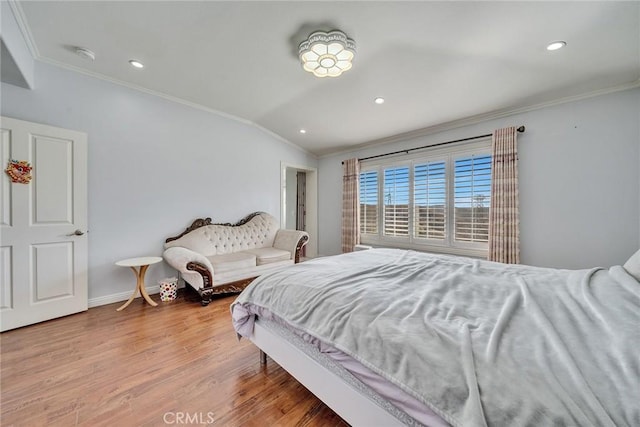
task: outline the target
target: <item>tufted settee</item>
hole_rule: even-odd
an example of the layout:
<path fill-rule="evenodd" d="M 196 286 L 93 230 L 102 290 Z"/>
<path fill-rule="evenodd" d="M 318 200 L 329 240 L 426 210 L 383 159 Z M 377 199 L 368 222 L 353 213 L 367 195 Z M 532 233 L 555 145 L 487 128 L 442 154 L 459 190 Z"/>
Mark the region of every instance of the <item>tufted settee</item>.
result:
<path fill-rule="evenodd" d="M 180 235 L 166 239 L 163 256 L 167 263 L 179 271 L 186 283 L 196 290 L 202 298 L 202 305 L 207 305 L 215 294 L 240 292 L 256 277 L 267 272 L 274 271 L 288 265 L 299 262 L 301 248 L 308 242 L 308 233 L 301 231 L 280 229 L 278 222 L 273 216 L 263 212 L 257 212 L 247 216 L 236 224 L 211 224 L 211 218 L 197 219 Z"/>

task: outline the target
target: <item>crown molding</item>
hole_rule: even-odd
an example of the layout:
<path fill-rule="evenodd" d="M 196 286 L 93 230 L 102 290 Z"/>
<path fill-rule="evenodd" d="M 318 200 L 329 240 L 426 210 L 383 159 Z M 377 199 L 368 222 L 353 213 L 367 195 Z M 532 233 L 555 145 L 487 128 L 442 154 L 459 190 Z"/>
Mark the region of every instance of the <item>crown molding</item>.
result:
<path fill-rule="evenodd" d="M 572 102 L 636 88 L 640 87 L 640 78 L 635 81 L 607 88 L 567 97 L 562 98 L 542 103 L 516 108 L 503 109 L 472 116 L 406 132 L 379 139 L 357 144 L 350 147 L 322 153 L 317 155 L 319 159 L 336 156 L 337 155 L 351 153 L 362 150 L 399 142 L 452 130 L 492 120 L 509 117 L 515 115 Z"/>
<path fill-rule="evenodd" d="M 279 141 L 288 145 L 314 158 L 318 158 L 315 154 L 266 128 L 252 121 L 227 113 L 181 98 L 161 92 L 136 85 L 95 72 L 78 67 L 53 60 L 49 58 L 39 57 L 37 60 L 44 63 L 101 80 L 154 96 L 179 104 L 223 117 L 255 128 Z"/>
<path fill-rule="evenodd" d="M 220 116 L 255 128 L 279 141 L 288 145 L 316 159 L 316 154 L 292 142 L 270 130 L 252 121 L 227 113 L 193 102 L 161 92 L 149 89 L 113 78 L 109 77 L 105 75 L 56 61 L 42 56 L 39 51 L 27 22 L 24 12 L 20 3 L 16 0 L 2 0 L 7 2 L 10 6 L 26 44 L 32 56 L 35 60 L 95 78 L 155 96 L 186 106 Z"/>
<path fill-rule="evenodd" d="M 21 32 L 26 45 L 31 54 L 34 59 L 39 59 L 40 55 L 36 44 L 33 36 L 27 23 L 25 15 L 21 5 L 18 1 L 14 0 L 5 0 L 8 4 L 12 11 L 15 19 Z"/>
<path fill-rule="evenodd" d="M 28 48 L 34 59 L 65 69 L 155 96 L 186 106 L 213 114 L 251 126 L 292 147 L 316 159 L 320 159 L 367 149 L 435 134 L 505 117 L 599 96 L 640 87 L 640 78 L 632 82 L 612 87 L 532 105 L 515 108 L 506 108 L 443 123 L 357 144 L 350 147 L 327 151 L 313 152 L 252 121 L 165 93 L 149 89 L 106 76 L 101 74 L 50 59 L 41 56 L 29 27 L 23 10 L 18 0 L 1 0 L 8 3 L 13 13 Z"/>

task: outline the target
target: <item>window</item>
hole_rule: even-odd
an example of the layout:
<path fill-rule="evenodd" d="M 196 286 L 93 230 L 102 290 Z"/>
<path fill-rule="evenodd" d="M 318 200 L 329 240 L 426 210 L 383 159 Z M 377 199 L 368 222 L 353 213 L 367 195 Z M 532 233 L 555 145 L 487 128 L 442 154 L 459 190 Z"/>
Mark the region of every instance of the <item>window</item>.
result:
<path fill-rule="evenodd" d="M 362 164 L 360 178 L 360 200 L 361 242 L 368 244 L 412 248 L 437 252 L 482 256 L 486 254 L 488 238 L 489 209 L 491 198 L 491 165 L 490 140 L 463 147 L 434 150 L 409 156 L 401 161 L 396 159 Z"/>
<path fill-rule="evenodd" d="M 361 172 L 359 181 L 360 199 L 360 223 L 361 233 L 370 234 L 374 235 L 378 233 L 378 217 L 377 213 L 378 195 L 378 184 L 377 171 L 373 170 L 374 171 Z"/>
<path fill-rule="evenodd" d="M 400 167 L 398 168 L 389 168 L 384 170 L 384 202 L 383 206 L 384 214 L 383 228 L 385 236 L 409 236 L 409 167 Z"/>
<path fill-rule="evenodd" d="M 484 155 L 455 159 L 454 174 L 455 237 L 456 241 L 488 243 L 489 209 L 491 194 L 491 155 Z"/>
<path fill-rule="evenodd" d="M 446 186 L 445 161 L 438 161 L 419 164 L 414 166 L 414 180 L 413 184 L 414 188 L 414 234 L 416 238 L 436 239 L 444 242 L 446 234 Z"/>

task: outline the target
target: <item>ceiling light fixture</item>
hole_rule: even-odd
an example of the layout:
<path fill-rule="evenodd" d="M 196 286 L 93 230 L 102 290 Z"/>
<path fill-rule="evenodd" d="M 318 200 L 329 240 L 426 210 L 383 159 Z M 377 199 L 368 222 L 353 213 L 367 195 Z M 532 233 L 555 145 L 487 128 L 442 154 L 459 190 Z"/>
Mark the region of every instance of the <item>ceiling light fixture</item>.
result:
<path fill-rule="evenodd" d="M 375 103 L 378 104 L 383 104 L 385 102 L 384 98 L 380 97 L 376 97 L 374 100 Z"/>
<path fill-rule="evenodd" d="M 306 134 L 307 131 L 305 129 L 301 129 L 300 128 L 299 133 L 304 134 Z"/>
<path fill-rule="evenodd" d="M 560 49 L 566 46 L 566 42 L 562 41 L 556 41 L 549 44 L 546 49 L 550 51 L 552 51 Z"/>
<path fill-rule="evenodd" d="M 317 77 L 336 77 L 340 75 L 351 68 L 356 49 L 355 42 L 347 37 L 344 33 L 338 30 L 327 32 L 320 31 L 312 33 L 308 39 L 299 44 L 299 56 L 303 66 L 304 70 L 312 73 Z"/>
<path fill-rule="evenodd" d="M 144 68 L 144 63 L 143 65 L 140 61 L 133 59 L 128 62 L 134 67 L 139 69 Z"/>
<path fill-rule="evenodd" d="M 76 47 L 75 49 L 75 53 L 79 56 L 85 59 L 87 59 L 93 61 L 95 60 L 95 53 L 92 51 L 86 48 L 82 47 Z"/>

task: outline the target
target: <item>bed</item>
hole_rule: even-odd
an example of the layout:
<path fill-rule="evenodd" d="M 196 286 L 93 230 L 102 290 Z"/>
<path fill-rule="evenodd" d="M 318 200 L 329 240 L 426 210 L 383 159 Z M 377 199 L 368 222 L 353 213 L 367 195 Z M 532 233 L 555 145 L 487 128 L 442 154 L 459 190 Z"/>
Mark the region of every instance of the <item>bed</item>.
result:
<path fill-rule="evenodd" d="M 237 335 L 248 338 L 352 425 L 501 426 L 565 425 L 640 426 L 640 289 L 640 250 L 627 264 L 606 269 L 567 270 L 508 265 L 479 260 L 392 249 L 375 249 L 308 261 L 256 279 L 231 305 L 232 318 Z"/>

